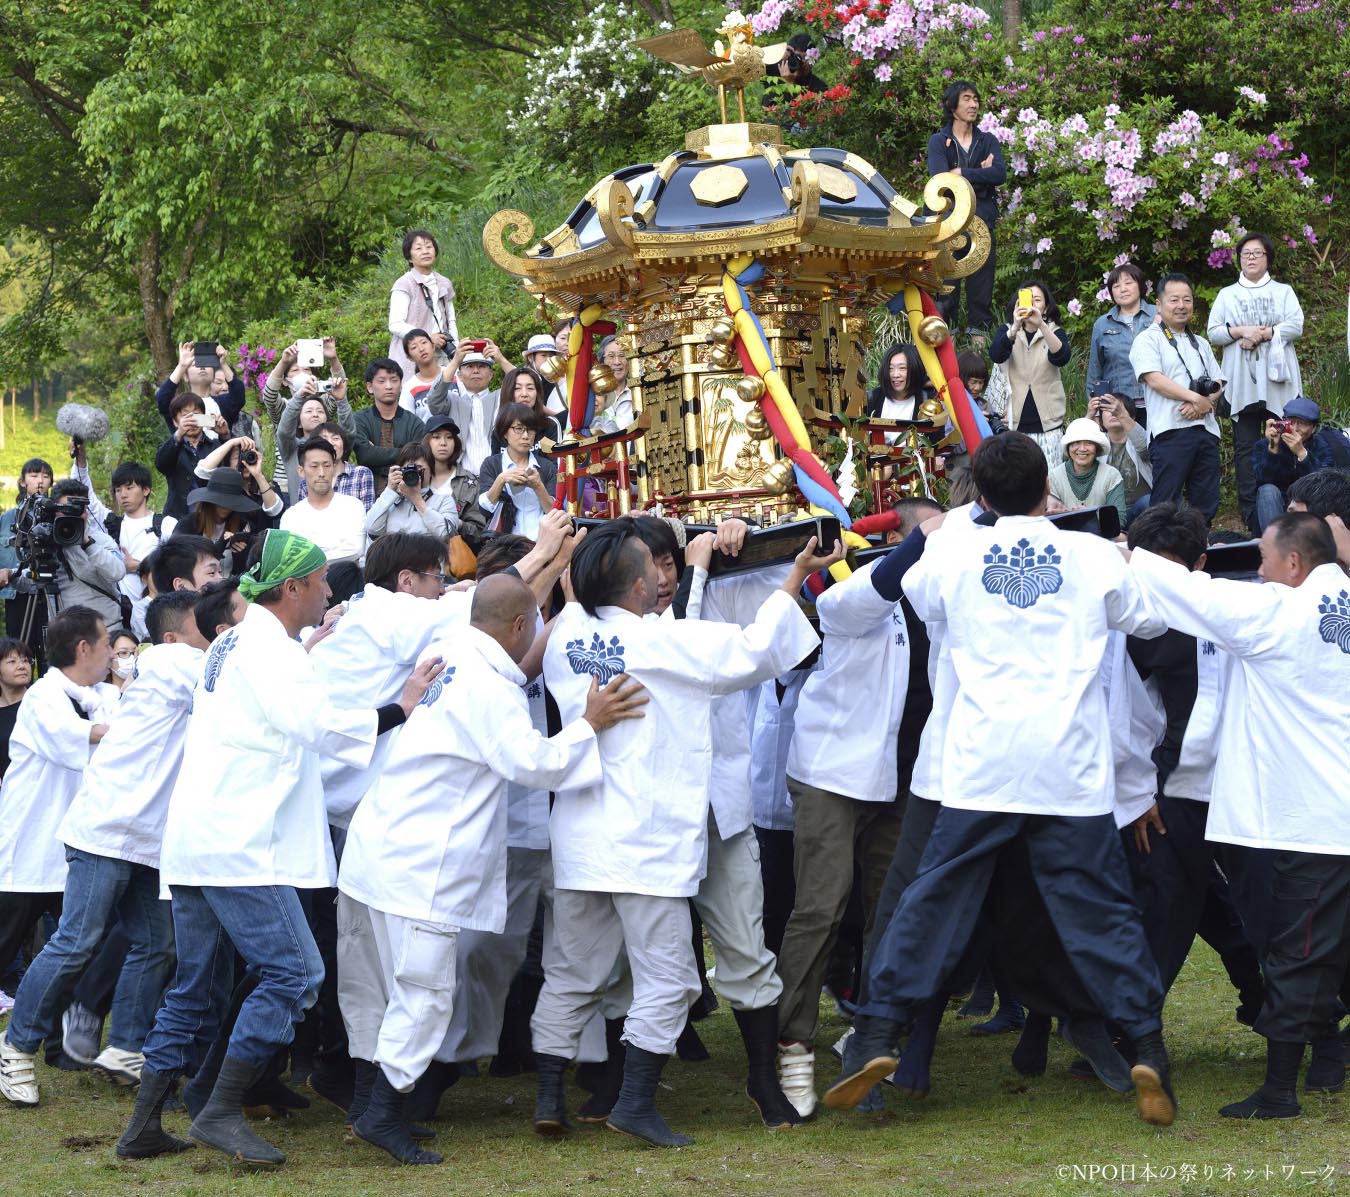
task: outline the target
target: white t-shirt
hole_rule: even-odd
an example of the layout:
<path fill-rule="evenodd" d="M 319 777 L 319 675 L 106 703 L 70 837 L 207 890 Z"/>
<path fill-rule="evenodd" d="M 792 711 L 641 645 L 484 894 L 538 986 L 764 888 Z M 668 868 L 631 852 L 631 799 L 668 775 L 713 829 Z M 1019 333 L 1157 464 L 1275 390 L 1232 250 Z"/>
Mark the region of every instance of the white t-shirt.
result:
<path fill-rule="evenodd" d="M 143 517 L 122 517 L 117 543 L 135 560 L 141 561 L 163 541 L 173 535 L 177 522 L 174 517 L 166 515 L 162 518 L 159 538 L 155 536 L 153 529 L 155 513 L 149 512 Z M 135 602 L 144 596 L 144 584 L 137 573 L 129 572 L 119 585 L 120 590 Z"/>
<path fill-rule="evenodd" d="M 324 508 L 315 508 L 308 498 L 288 508 L 281 517 L 280 528 L 309 538 L 322 549 L 329 562 L 360 559 L 363 555 L 365 540 L 365 507 L 359 498 L 332 492 L 329 504 Z"/>

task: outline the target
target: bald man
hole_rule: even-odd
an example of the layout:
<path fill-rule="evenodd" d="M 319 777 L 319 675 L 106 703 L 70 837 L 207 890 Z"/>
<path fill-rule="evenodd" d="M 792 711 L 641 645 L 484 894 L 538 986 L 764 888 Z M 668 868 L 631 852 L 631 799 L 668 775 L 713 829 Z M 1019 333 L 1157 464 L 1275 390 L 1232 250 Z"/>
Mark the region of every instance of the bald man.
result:
<path fill-rule="evenodd" d="M 430 1063 L 449 1026 L 455 985 L 456 940 L 461 928 L 500 933 L 506 924 L 506 794 L 509 781 L 544 789 L 598 784 L 601 775 L 597 733 L 624 719 L 640 718 L 647 697 L 638 683 L 621 674 L 602 689 L 593 683 L 583 715 L 547 739 L 532 726 L 520 665 L 535 641 L 537 601 L 527 585 L 508 574 L 485 579 L 474 591 L 469 630 L 426 651 L 446 661 L 445 672 L 408 719 L 379 780 L 352 817 L 338 881 L 339 999 L 356 1068 L 376 1070 L 365 1111 L 351 1110 L 353 1132 L 407 1164 L 439 1163 L 441 1155 L 418 1148 L 403 1109 L 405 1099 Z"/>

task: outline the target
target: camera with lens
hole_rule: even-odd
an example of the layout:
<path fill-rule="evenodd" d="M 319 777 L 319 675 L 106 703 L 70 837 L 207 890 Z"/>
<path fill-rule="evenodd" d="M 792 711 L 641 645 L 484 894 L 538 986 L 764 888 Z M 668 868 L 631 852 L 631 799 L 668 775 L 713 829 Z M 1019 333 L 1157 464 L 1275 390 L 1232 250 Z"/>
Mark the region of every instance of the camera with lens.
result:
<path fill-rule="evenodd" d="M 250 449 L 245 449 L 240 451 L 239 458 L 241 464 L 248 465 L 256 465 L 259 460 L 259 456 L 256 450 Z"/>
<path fill-rule="evenodd" d="M 1192 380 L 1190 388 L 1193 392 L 1203 397 L 1209 397 L 1219 392 L 1224 384 L 1213 380 L 1205 373 L 1200 376 Z"/>
<path fill-rule="evenodd" d="M 327 379 L 323 380 L 315 380 L 315 393 L 318 395 L 327 395 L 333 390 L 335 383 L 333 379 Z"/>
<path fill-rule="evenodd" d="M 420 488 L 422 480 L 422 467 L 414 464 L 410 464 L 399 467 L 404 485 L 409 487 Z"/>
<path fill-rule="evenodd" d="M 788 49 L 785 55 L 785 60 L 788 71 L 795 75 L 801 72 L 806 64 L 804 56 L 798 51 L 794 49 Z"/>
<path fill-rule="evenodd" d="M 14 546 L 21 576 L 35 583 L 54 583 L 57 579 L 57 571 L 63 560 L 61 550 L 81 544 L 86 532 L 85 513 L 89 505 L 88 499 L 78 495 L 67 495 L 55 500 L 39 493 L 24 500 L 17 513 L 14 525 Z"/>

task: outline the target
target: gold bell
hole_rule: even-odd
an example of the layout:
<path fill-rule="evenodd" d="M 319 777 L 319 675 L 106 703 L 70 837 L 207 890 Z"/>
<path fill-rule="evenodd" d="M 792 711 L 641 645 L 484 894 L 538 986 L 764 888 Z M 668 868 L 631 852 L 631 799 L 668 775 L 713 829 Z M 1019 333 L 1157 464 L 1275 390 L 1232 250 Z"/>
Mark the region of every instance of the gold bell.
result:
<path fill-rule="evenodd" d="M 619 381 L 612 368 L 604 364 L 599 364 L 592 367 L 588 377 L 590 385 L 597 395 L 609 394 L 619 388 Z"/>
<path fill-rule="evenodd" d="M 716 320 L 712 323 L 708 331 L 708 335 L 711 341 L 718 344 L 730 344 L 736 337 L 736 329 L 732 320 L 724 317 Z"/>
<path fill-rule="evenodd" d="M 753 375 L 747 375 L 739 380 L 736 384 L 737 396 L 746 403 L 757 403 L 765 393 L 766 388 L 762 379 Z"/>
<path fill-rule="evenodd" d="M 550 354 L 539 364 L 538 373 L 546 380 L 553 383 L 561 381 L 565 377 L 567 370 L 567 358 L 560 354 Z"/>
<path fill-rule="evenodd" d="M 926 343 L 935 347 L 941 345 L 949 339 L 949 328 L 940 316 L 933 315 L 925 318 L 921 321 L 919 328 L 919 336 Z"/>
<path fill-rule="evenodd" d="M 915 417 L 920 421 L 924 421 L 941 426 L 945 426 L 947 415 L 945 407 L 940 399 L 930 398 L 919 404 Z"/>
<path fill-rule="evenodd" d="M 739 357 L 726 345 L 718 344 L 713 346 L 708 355 L 708 362 L 717 369 L 726 370 L 731 369 L 739 364 Z"/>
<path fill-rule="evenodd" d="M 774 494 L 785 494 L 795 486 L 795 472 L 792 462 L 786 459 L 779 459 L 765 470 L 761 480 L 763 486 Z"/>
<path fill-rule="evenodd" d="M 744 419 L 744 425 L 749 436 L 754 440 L 763 440 L 771 438 L 773 433 L 762 410 L 758 406 L 750 408 Z"/>

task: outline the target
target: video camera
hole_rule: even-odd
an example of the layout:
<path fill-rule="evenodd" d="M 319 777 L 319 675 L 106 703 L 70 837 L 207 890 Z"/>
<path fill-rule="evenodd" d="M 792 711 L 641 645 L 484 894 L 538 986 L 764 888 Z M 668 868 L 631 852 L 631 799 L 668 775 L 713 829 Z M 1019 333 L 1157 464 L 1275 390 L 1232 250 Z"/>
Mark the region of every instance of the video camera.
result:
<path fill-rule="evenodd" d="M 59 499 L 53 499 L 41 494 L 32 494 L 20 506 L 14 523 L 14 549 L 19 562 L 20 577 L 38 585 L 55 585 L 59 567 L 64 564 L 60 550 L 80 544 L 86 535 L 85 513 L 89 505 L 89 499 L 78 495 L 66 495 Z"/>

